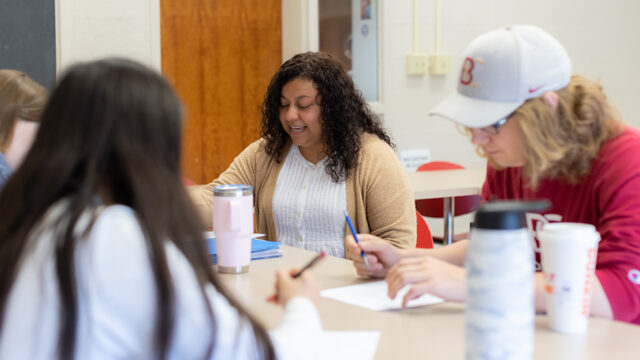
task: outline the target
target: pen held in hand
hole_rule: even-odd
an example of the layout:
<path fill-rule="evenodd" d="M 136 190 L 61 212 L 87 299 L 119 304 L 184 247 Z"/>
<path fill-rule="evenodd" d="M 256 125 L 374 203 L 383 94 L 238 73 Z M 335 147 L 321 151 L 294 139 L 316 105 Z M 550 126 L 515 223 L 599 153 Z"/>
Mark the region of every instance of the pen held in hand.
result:
<path fill-rule="evenodd" d="M 358 237 L 357 237 L 355 229 L 353 225 L 347 212 L 345 210 L 345 217 L 348 225 L 356 243 L 357 245 L 359 242 Z M 363 259 L 364 263 L 368 270 L 370 267 L 366 256 L 364 252 L 364 251 L 361 250 L 361 255 Z"/>
<path fill-rule="evenodd" d="M 322 251 L 316 256 L 308 263 L 292 276 L 293 279 L 297 278 L 302 275 L 303 272 L 311 267 L 317 262 L 321 259 L 325 257 L 325 255 L 326 255 L 324 251 Z"/>
<path fill-rule="evenodd" d="M 298 271 L 292 275 L 292 278 L 295 279 L 301 276 L 305 270 L 309 269 L 310 268 L 314 265 L 320 260 L 326 256 L 325 252 L 321 251 L 318 255 L 314 257 L 311 261 L 304 266 Z M 277 290 L 277 286 L 276 288 L 276 293 L 269 296 L 266 300 L 269 302 L 277 304 L 279 303 L 278 295 Z"/>

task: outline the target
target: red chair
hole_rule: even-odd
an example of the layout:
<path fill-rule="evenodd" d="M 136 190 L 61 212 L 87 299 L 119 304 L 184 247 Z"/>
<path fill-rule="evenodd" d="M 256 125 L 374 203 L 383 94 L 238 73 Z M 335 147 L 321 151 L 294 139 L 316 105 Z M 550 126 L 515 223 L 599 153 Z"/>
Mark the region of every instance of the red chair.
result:
<path fill-rule="evenodd" d="M 444 199 L 440 198 L 435 199 L 430 199 L 416 200 L 416 210 L 422 215 L 427 217 L 440 218 L 444 218 Z M 456 197 L 454 203 L 454 211 L 453 216 L 457 216 L 467 214 L 475 210 L 481 203 L 482 199 L 480 195 L 473 195 L 469 196 Z M 426 163 L 418 167 L 417 171 L 432 171 L 443 170 L 464 169 L 464 167 L 454 163 L 443 161 L 435 161 Z"/>
<path fill-rule="evenodd" d="M 417 237 L 416 248 L 421 248 L 430 249 L 434 247 L 433 238 L 427 223 L 417 210 L 416 212 L 417 222 Z"/>

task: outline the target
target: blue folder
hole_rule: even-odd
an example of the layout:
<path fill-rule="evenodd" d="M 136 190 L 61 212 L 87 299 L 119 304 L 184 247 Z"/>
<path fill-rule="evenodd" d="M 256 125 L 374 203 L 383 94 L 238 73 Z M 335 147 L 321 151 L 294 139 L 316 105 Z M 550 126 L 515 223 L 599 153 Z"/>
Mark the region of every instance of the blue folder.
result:
<path fill-rule="evenodd" d="M 251 260 L 264 259 L 269 258 L 282 257 L 282 251 L 280 248 L 280 243 L 271 241 L 263 240 L 252 238 L 251 249 Z M 215 238 L 211 237 L 206 239 L 213 264 L 217 263 L 216 258 L 217 253 L 216 248 Z"/>

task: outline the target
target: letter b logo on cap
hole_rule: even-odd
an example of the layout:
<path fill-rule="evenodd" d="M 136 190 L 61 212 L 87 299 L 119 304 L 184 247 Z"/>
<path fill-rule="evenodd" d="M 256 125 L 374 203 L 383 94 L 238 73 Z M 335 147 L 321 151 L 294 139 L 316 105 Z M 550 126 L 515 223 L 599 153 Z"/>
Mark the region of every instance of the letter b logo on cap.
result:
<path fill-rule="evenodd" d="M 474 61 L 470 57 L 466 57 L 463 64 L 461 73 L 460 78 L 460 83 L 466 85 L 470 85 L 473 80 L 472 70 L 474 69 Z"/>

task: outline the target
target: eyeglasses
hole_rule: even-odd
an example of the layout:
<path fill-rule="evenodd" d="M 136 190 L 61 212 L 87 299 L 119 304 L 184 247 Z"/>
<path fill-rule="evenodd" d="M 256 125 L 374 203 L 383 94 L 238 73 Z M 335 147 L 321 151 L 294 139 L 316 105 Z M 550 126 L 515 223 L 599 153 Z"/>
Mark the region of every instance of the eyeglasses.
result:
<path fill-rule="evenodd" d="M 478 130 L 488 135 L 497 135 L 499 132 L 500 127 L 501 127 L 515 114 L 513 113 L 512 113 L 507 116 L 499 120 L 495 123 L 491 125 L 482 128 L 478 128 Z"/>

